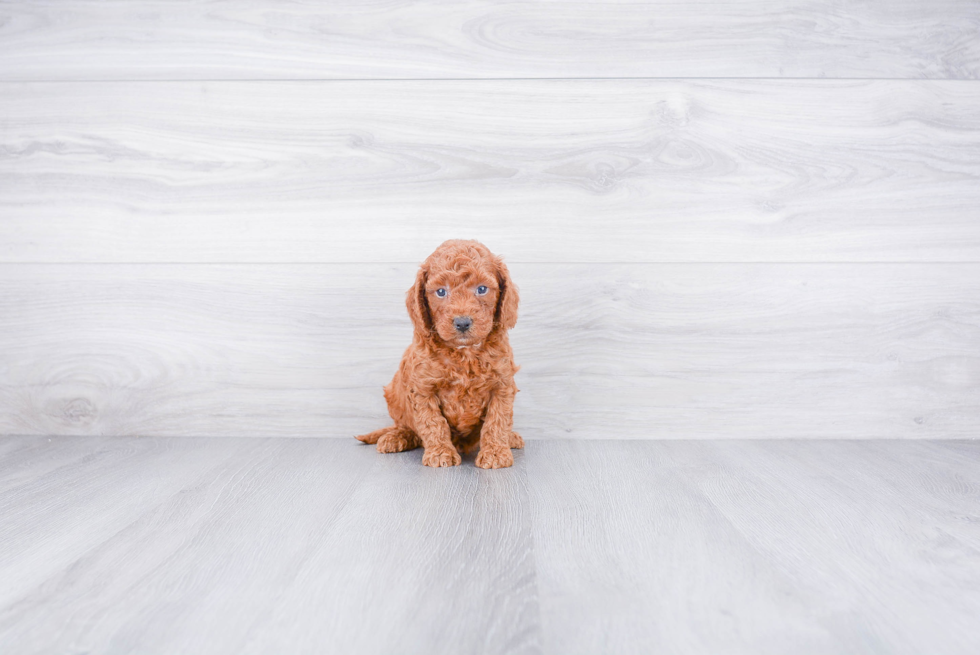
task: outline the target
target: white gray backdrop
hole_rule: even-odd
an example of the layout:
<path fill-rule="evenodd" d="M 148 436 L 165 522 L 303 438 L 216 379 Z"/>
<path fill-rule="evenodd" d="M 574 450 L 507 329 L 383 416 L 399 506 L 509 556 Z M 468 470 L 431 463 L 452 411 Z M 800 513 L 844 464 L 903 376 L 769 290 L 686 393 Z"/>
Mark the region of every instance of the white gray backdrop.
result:
<path fill-rule="evenodd" d="M 477 238 L 507 259 L 522 296 L 522 313 L 512 337 L 519 365 L 515 426 L 528 438 L 972 438 L 980 424 L 980 5 L 969 1 L 832 3 L 618 2 L 119 2 L 0 2 L 0 434 L 349 437 L 387 422 L 382 392 L 412 334 L 402 301 L 418 263 L 445 238 Z"/>

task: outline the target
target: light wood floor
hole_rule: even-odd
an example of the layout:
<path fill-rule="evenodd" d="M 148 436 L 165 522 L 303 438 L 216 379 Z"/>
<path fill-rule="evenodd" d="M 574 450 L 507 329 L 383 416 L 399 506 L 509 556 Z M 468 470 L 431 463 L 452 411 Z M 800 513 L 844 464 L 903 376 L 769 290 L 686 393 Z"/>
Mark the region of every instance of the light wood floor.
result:
<path fill-rule="evenodd" d="M 980 632 L 980 441 L 531 441 L 510 470 L 481 471 L 468 460 L 450 471 L 423 468 L 418 451 L 385 457 L 353 440 L 197 438 L 5 437 L 0 449 L 0 653 L 652 653 L 974 653 Z"/>

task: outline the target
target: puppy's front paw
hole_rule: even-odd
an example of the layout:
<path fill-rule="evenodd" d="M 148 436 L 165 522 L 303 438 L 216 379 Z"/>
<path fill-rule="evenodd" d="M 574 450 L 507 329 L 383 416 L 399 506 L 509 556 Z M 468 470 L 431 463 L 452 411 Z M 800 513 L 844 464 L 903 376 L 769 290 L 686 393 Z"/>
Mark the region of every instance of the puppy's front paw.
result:
<path fill-rule="evenodd" d="M 425 449 L 422 460 L 423 465 L 434 467 L 441 467 L 456 466 L 461 464 L 461 457 L 458 451 L 452 446 L 439 445 L 431 447 Z"/>
<path fill-rule="evenodd" d="M 514 461 L 513 455 L 508 447 L 483 447 L 476 458 L 475 463 L 477 467 L 488 469 L 503 468 L 512 466 Z"/>
<path fill-rule="evenodd" d="M 515 448 L 520 449 L 524 447 L 524 441 L 522 437 L 517 433 L 512 431 L 510 435 L 509 442 L 510 448 Z"/>

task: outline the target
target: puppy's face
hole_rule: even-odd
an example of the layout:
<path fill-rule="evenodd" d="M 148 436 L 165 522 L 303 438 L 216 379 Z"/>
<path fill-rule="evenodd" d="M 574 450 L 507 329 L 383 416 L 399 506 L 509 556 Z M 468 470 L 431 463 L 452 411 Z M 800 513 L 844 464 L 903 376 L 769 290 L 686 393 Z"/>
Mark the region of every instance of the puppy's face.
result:
<path fill-rule="evenodd" d="M 489 335 L 494 326 L 494 318 L 500 291 L 492 268 L 479 261 L 467 261 L 453 269 L 438 272 L 428 278 L 425 287 L 425 294 L 434 329 L 443 341 L 459 346 L 481 343 Z"/>
<path fill-rule="evenodd" d="M 407 295 L 406 304 L 418 336 L 423 339 L 431 339 L 437 335 L 443 342 L 456 347 L 474 346 L 483 342 L 496 328 L 510 329 L 516 324 L 519 299 L 504 262 L 477 241 L 451 240 L 441 245 L 420 267 L 415 284 Z"/>

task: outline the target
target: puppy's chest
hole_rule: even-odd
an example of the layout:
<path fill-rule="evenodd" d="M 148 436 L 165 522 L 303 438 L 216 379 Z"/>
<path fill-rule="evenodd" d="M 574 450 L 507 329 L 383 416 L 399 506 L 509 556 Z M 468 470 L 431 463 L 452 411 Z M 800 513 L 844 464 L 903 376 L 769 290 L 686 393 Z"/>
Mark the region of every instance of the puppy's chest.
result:
<path fill-rule="evenodd" d="M 495 378 L 474 367 L 458 363 L 453 366 L 447 366 L 444 370 L 436 391 L 444 416 L 453 428 L 466 433 L 480 423 L 490 399 L 491 393 L 496 384 Z"/>

